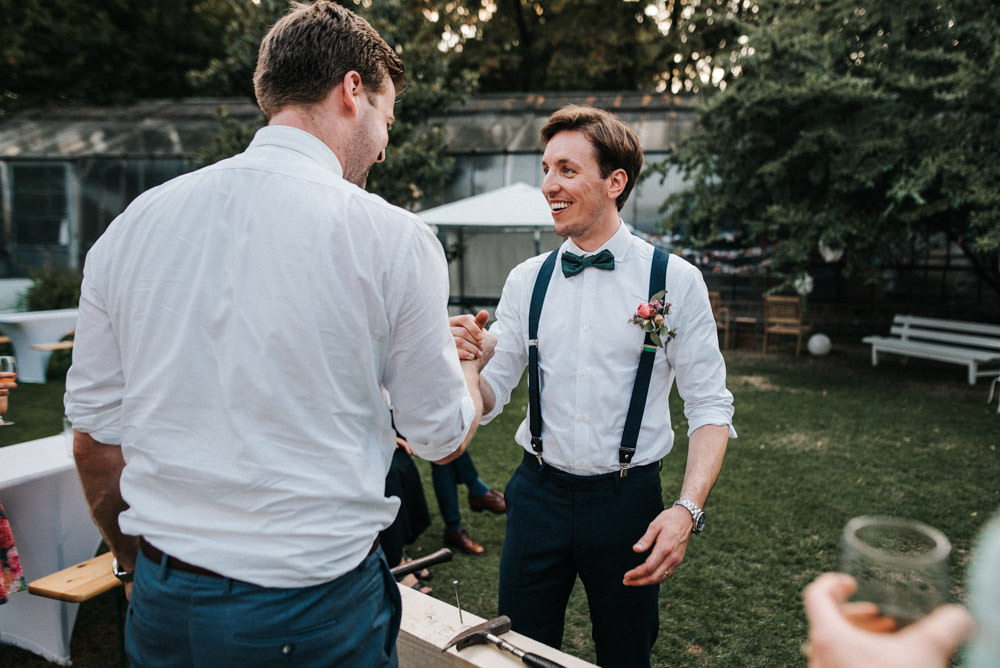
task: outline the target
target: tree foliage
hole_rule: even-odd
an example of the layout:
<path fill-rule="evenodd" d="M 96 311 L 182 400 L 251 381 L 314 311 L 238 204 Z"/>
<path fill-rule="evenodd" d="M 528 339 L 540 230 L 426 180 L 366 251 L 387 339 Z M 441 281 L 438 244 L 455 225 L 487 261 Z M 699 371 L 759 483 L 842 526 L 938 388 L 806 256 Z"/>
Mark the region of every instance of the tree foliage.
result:
<path fill-rule="evenodd" d="M 846 249 L 844 270 L 875 280 L 883 268 L 908 257 L 929 234 L 944 233 L 959 244 L 984 279 L 1000 291 L 997 251 L 1000 246 L 1000 163 L 995 159 L 1000 149 L 1000 67 L 1000 5 L 969 0 L 911 0 L 902 6 L 871 0 L 773 0 L 761 4 L 761 17 L 744 27 L 750 48 L 740 60 L 742 75 L 708 101 L 702 116 L 703 131 L 685 141 L 659 170 L 680 169 L 690 186 L 665 200 L 665 228 L 686 230 L 693 240 L 708 241 L 724 229 L 775 244 L 774 267 L 792 276 L 807 265 L 819 242 Z"/>
<path fill-rule="evenodd" d="M 0 0 L 0 117 L 4 110 L 56 102 L 121 103 L 143 98 L 184 96 L 190 94 L 192 89 L 186 76 L 188 70 L 201 66 L 218 51 L 227 10 L 223 0 L 146 0 L 137 4 L 126 0 L 109 0 L 99 3 L 83 3 L 70 0 Z"/>
<path fill-rule="evenodd" d="M 729 66 L 731 53 L 739 48 L 736 19 L 754 11 L 755 2 L 746 0 L 469 0 L 466 10 L 445 30 L 449 47 L 459 51 L 462 64 L 478 73 L 484 91 L 650 90 L 691 91 L 722 84 L 734 74 Z"/>
<path fill-rule="evenodd" d="M 442 15 L 429 0 L 345 0 L 344 4 L 367 19 L 402 57 L 407 71 L 407 86 L 398 99 L 385 162 L 375 165 L 369 175 L 368 189 L 399 205 L 411 206 L 439 191 L 451 176 L 452 162 L 446 155 L 442 129 L 428 122 L 431 116 L 438 116 L 463 100 L 475 87 L 474 76 L 455 67 L 453 57 L 439 49 Z M 228 0 L 232 6 L 232 19 L 226 30 L 224 54 L 210 63 L 204 70 L 193 73 L 192 78 L 201 89 L 219 94 L 253 96 L 252 76 L 261 39 L 273 23 L 288 10 L 284 0 L 262 0 L 258 3 Z M 221 110 L 220 129 L 212 145 L 197 153 L 195 164 L 206 164 L 230 155 L 245 147 L 257 126 L 247 128 Z"/>

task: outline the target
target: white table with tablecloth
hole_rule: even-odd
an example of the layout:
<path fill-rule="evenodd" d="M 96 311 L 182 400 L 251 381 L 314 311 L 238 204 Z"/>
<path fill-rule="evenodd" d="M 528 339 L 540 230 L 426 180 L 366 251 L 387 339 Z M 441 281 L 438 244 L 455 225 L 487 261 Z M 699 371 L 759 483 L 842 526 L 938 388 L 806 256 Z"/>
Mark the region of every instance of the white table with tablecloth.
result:
<path fill-rule="evenodd" d="M 0 330 L 10 338 L 18 363 L 18 382 L 44 383 L 47 365 L 52 351 L 32 349 L 32 344 L 56 342 L 76 328 L 78 309 L 72 308 L 12 313 L 0 313 Z"/>
<path fill-rule="evenodd" d="M 100 535 L 90 516 L 75 469 L 68 434 L 58 435 L 0 448 L 0 500 L 5 508 L 25 576 L 29 582 L 92 557 L 100 544 Z M 70 642 L 79 604 L 66 603 L 20 591 L 12 594 L 7 603 L 0 605 L 0 642 L 15 645 L 40 655 L 50 661 L 64 665 L 70 665 Z"/>

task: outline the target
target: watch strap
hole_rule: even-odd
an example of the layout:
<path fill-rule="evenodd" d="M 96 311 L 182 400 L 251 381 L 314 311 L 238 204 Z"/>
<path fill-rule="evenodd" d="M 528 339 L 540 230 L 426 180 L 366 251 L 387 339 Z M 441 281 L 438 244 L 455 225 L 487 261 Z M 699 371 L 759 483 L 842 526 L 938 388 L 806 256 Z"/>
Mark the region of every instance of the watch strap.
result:
<path fill-rule="evenodd" d="M 113 556 L 112 563 L 112 573 L 117 579 L 123 583 L 132 583 L 134 576 L 134 571 L 127 571 L 120 568 L 117 558 Z"/>
<path fill-rule="evenodd" d="M 704 512 L 699 506 L 689 499 L 684 498 L 680 498 L 675 501 L 673 505 L 683 507 L 691 514 L 693 522 L 692 533 L 700 533 L 704 527 Z"/>

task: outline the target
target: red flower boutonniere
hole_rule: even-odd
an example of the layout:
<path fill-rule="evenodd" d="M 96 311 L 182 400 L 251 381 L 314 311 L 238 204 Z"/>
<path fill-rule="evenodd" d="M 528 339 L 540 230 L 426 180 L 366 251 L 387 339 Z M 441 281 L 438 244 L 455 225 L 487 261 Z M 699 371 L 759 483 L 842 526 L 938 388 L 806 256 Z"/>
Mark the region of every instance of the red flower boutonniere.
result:
<path fill-rule="evenodd" d="M 629 321 L 632 324 L 638 325 L 643 331 L 648 333 L 652 341 L 656 347 L 664 347 L 665 342 L 676 337 L 676 331 L 670 328 L 666 318 L 671 312 L 671 304 L 665 301 L 666 289 L 653 295 L 650 301 L 639 305 L 636 312 Z"/>

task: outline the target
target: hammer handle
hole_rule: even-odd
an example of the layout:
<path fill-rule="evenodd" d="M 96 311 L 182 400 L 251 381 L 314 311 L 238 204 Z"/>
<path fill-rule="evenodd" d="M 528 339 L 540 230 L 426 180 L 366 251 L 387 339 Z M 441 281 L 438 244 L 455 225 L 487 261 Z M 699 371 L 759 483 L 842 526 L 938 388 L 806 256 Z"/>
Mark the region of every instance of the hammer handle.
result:
<path fill-rule="evenodd" d="M 561 664 L 559 664 L 537 654 L 526 652 L 521 657 L 522 662 L 527 665 L 536 668 L 566 668 Z"/>
<path fill-rule="evenodd" d="M 534 653 L 527 652 L 511 644 L 510 642 L 491 633 L 486 633 L 486 639 L 495 644 L 499 649 L 507 651 L 519 657 L 523 663 L 534 668 L 566 668 L 562 665 Z"/>
<path fill-rule="evenodd" d="M 430 566 L 449 561 L 452 559 L 452 552 L 447 548 L 443 548 L 426 556 L 415 559 L 390 569 L 393 577 L 397 579 L 404 576 Z"/>

